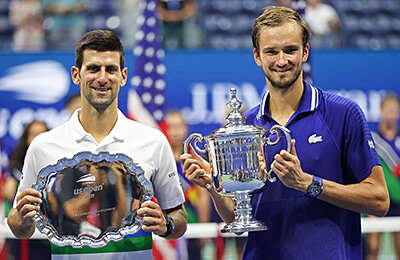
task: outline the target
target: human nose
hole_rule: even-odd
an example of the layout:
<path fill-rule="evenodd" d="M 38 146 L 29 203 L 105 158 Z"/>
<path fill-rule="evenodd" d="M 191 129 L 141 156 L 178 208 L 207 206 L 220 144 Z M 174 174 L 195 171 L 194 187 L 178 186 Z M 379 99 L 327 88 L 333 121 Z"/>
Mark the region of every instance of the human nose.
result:
<path fill-rule="evenodd" d="M 287 59 L 285 53 L 282 51 L 280 51 L 278 57 L 278 64 L 279 66 L 283 66 L 286 65 L 287 61 Z"/>
<path fill-rule="evenodd" d="M 103 69 L 100 69 L 97 80 L 100 85 L 105 85 L 107 81 L 107 74 L 105 68 L 101 68 Z"/>

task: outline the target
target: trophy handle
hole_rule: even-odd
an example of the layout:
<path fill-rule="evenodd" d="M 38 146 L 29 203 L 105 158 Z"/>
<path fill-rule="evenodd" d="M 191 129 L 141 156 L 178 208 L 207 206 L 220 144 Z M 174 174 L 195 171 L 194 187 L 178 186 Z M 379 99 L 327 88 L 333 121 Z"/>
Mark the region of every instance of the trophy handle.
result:
<path fill-rule="evenodd" d="M 202 153 L 206 153 L 207 151 L 204 149 L 200 149 L 197 144 L 199 141 L 202 142 L 204 141 L 204 137 L 200 134 L 196 133 L 192 134 L 184 141 L 184 153 L 188 153 L 188 149 L 190 142 L 194 139 L 195 139 L 194 144 L 195 151 L 196 150 Z M 206 188 L 209 189 L 210 189 L 213 187 L 212 183 L 213 183 L 211 176 L 210 176 L 206 174 L 203 174 L 199 176 L 201 177 L 205 177 L 209 179 L 211 183 L 211 184 L 206 184 Z"/>
<path fill-rule="evenodd" d="M 195 139 L 194 144 L 195 151 L 196 150 L 202 153 L 206 153 L 206 150 L 202 149 L 199 148 L 197 144 L 199 141 L 202 142 L 204 141 L 204 137 L 200 134 L 196 133 L 192 134 L 184 141 L 184 153 L 188 153 L 188 147 L 190 143 L 194 138 Z"/>
<path fill-rule="evenodd" d="M 281 130 L 284 134 L 286 138 L 287 144 L 287 148 L 286 150 L 289 154 L 291 151 L 291 134 L 290 130 L 285 127 L 278 125 L 274 125 L 269 131 L 270 134 L 275 134 L 277 135 L 277 139 L 273 142 L 269 140 L 271 139 L 268 137 L 264 139 L 265 143 L 268 145 L 273 145 L 277 144 L 280 140 L 281 136 L 280 132 L 277 130 Z M 276 181 L 276 177 L 271 177 L 272 172 L 271 168 L 267 173 L 266 180 L 267 178 L 270 182 L 274 182 Z"/>

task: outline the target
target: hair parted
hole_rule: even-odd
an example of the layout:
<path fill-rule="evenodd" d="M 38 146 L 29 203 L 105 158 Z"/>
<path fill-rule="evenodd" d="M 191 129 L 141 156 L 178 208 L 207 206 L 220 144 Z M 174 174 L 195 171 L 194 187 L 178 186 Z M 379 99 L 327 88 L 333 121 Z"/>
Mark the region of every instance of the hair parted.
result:
<path fill-rule="evenodd" d="M 83 35 L 77 44 L 75 51 L 76 65 L 80 70 L 83 62 L 83 54 L 86 49 L 100 51 L 119 51 L 120 55 L 120 63 L 121 71 L 124 67 L 125 58 L 124 55 L 124 49 L 118 37 L 112 31 L 106 30 L 93 30 L 95 31 L 90 31 Z"/>
<path fill-rule="evenodd" d="M 308 26 L 299 14 L 295 11 L 293 9 L 281 6 L 271 6 L 266 8 L 263 12 L 256 20 L 252 30 L 252 38 L 253 46 L 256 50 L 259 55 L 259 37 L 261 32 L 263 28 L 268 27 L 273 27 L 278 26 L 288 21 L 295 22 L 302 28 L 302 33 L 303 49 L 305 49 L 308 43 L 310 36 L 310 31 Z"/>

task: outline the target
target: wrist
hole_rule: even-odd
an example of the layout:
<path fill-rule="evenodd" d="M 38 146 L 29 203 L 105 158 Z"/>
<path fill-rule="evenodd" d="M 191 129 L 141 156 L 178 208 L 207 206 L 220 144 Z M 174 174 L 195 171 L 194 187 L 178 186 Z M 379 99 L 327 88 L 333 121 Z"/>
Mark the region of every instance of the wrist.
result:
<path fill-rule="evenodd" d="M 166 232 L 162 235 L 160 235 L 161 237 L 166 238 L 173 234 L 175 230 L 175 224 L 173 218 L 164 213 L 164 217 L 166 221 Z"/>
<path fill-rule="evenodd" d="M 317 176 L 312 176 L 313 178 L 313 180 L 309 185 L 306 193 L 304 193 L 306 196 L 315 198 L 319 196 L 322 192 L 324 187 L 324 183 L 323 179 Z"/>

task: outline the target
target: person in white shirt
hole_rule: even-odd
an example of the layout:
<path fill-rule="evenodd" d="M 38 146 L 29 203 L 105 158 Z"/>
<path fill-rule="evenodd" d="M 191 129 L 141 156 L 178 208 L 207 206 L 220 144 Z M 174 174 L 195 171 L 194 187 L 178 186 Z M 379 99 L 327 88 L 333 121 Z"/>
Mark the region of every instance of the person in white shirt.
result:
<path fill-rule="evenodd" d="M 322 2 L 321 0 L 307 0 L 307 5 L 305 9 L 305 16 L 304 18 L 308 25 L 312 33 L 312 39 L 318 38 L 331 37 L 337 41 L 340 39 L 335 39 L 340 32 L 341 25 L 339 17 L 336 11 L 332 6 Z M 335 45 L 339 44 L 339 42 L 334 42 Z"/>
<path fill-rule="evenodd" d="M 68 247 L 56 247 L 52 244 L 52 259 L 99 259 L 152 259 L 152 233 L 169 239 L 175 239 L 181 237 L 187 229 L 187 215 L 183 204 L 185 200 L 179 180 L 175 162 L 171 149 L 165 136 L 159 131 L 128 119 L 123 114 L 118 108 L 118 95 L 120 88 L 126 84 L 127 78 L 127 69 L 124 65 L 124 52 L 121 42 L 113 32 L 104 30 L 97 30 L 86 33 L 78 43 L 75 51 L 76 55 L 76 65 L 71 68 L 72 79 L 75 84 L 80 85 L 81 101 L 81 109 L 76 110 L 69 121 L 64 124 L 36 137 L 28 149 L 23 169 L 23 178 L 18 189 L 16 199 L 8 217 L 8 223 L 12 231 L 17 238 L 30 238 L 35 231 L 35 223 L 33 219 L 39 209 L 39 205 L 42 201 L 40 192 L 30 187 L 35 183 L 40 170 L 49 165 L 54 164 L 61 158 L 70 158 L 79 152 L 86 151 L 97 153 L 104 151 L 111 153 L 122 153 L 131 158 L 134 163 L 143 169 L 145 178 L 151 181 L 157 202 L 147 201 L 143 203 L 136 213 L 143 218 L 143 223 L 140 237 L 130 237 L 114 243 L 109 247 L 98 248 L 91 250 Z"/>

